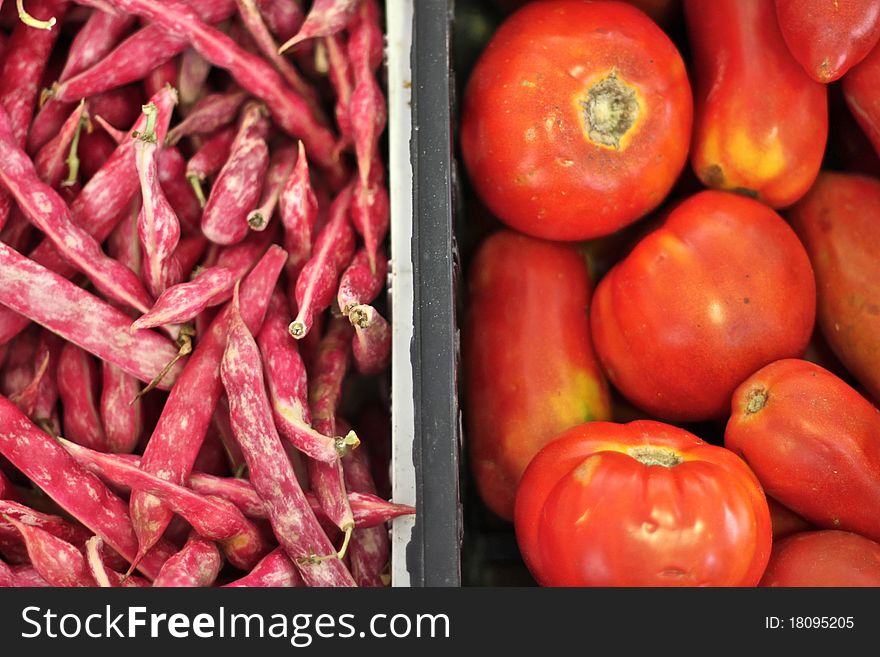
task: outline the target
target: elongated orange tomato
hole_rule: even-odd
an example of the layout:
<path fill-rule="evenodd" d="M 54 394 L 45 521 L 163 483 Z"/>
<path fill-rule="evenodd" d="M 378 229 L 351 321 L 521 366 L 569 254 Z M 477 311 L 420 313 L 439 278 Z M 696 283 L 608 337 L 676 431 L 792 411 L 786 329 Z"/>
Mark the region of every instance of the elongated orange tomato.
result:
<path fill-rule="evenodd" d="M 709 187 L 749 194 L 775 208 L 789 206 L 806 193 L 819 171 L 827 139 L 828 127 L 826 86 L 810 78 L 789 52 L 780 32 L 773 2 L 769 0 L 686 0 L 685 7 L 695 72 L 695 126 L 691 161 L 696 174 Z"/>
<path fill-rule="evenodd" d="M 573 246 L 542 241 L 503 230 L 490 236 L 481 246 L 469 271 L 469 300 L 463 335 L 467 439 L 472 470 L 482 499 L 495 513 L 511 520 L 517 482 L 533 456 L 555 435 L 584 421 L 607 419 L 610 413 L 609 393 L 593 353 L 587 313 L 592 287 L 584 258 Z"/>

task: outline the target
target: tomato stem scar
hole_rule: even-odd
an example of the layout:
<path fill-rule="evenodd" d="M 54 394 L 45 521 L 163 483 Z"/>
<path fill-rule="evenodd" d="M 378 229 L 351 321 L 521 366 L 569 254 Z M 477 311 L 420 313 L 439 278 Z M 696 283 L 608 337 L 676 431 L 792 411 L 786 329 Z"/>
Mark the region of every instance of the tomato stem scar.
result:
<path fill-rule="evenodd" d="M 580 100 L 583 111 L 583 118 L 589 138 L 597 144 L 619 150 L 622 137 L 629 131 L 638 118 L 640 107 L 635 90 L 618 79 L 616 71 L 612 70 L 608 76 L 593 85 L 588 91 L 586 100 Z"/>
<path fill-rule="evenodd" d="M 647 466 L 660 466 L 670 468 L 681 464 L 685 460 L 675 451 L 665 447 L 649 445 L 644 445 L 631 448 L 627 450 L 628 455 Z"/>
<path fill-rule="evenodd" d="M 757 389 L 751 391 L 747 400 L 747 406 L 746 408 L 747 414 L 753 414 L 758 412 L 764 408 L 768 397 L 767 391 L 762 389 Z"/>

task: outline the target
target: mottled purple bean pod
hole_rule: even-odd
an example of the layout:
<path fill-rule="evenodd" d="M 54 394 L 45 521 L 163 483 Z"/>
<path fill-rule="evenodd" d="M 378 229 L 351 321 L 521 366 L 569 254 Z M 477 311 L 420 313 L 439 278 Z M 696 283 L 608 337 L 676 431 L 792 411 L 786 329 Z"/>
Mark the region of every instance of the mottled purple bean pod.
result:
<path fill-rule="evenodd" d="M 250 480 L 267 507 L 274 532 L 281 545 L 296 564 L 304 581 L 310 586 L 351 586 L 355 583 L 342 561 L 336 557 L 335 549 L 319 525 L 301 489 L 274 425 L 264 382 L 258 347 L 252 335 L 238 313 L 234 313 L 221 368 L 221 374 L 230 404 L 230 415 L 234 432 L 247 462 Z"/>
<path fill-rule="evenodd" d="M 154 105 L 145 105 L 143 109 L 147 119 L 147 124 L 143 132 L 136 136 L 135 161 L 141 187 L 142 204 L 138 219 L 138 234 L 144 255 L 143 266 L 143 278 L 147 288 L 153 297 L 158 297 L 170 284 L 174 274 L 172 255 L 180 240 L 180 223 L 173 209 L 165 196 L 159 180 L 159 145 L 156 140 L 155 123 L 157 110 Z"/>
<path fill-rule="evenodd" d="M 107 441 L 100 415 L 97 396 L 98 384 L 98 373 L 95 361 L 88 353 L 71 343 L 67 343 L 61 351 L 57 371 L 57 383 L 63 411 L 62 422 L 65 436 L 76 443 L 100 451 L 107 451 Z"/>
<path fill-rule="evenodd" d="M 297 304 L 297 315 L 289 326 L 290 334 L 297 339 L 302 339 L 310 330 L 315 316 L 330 307 L 338 287 L 339 278 L 342 272 L 350 263 L 354 253 L 354 235 L 349 217 L 349 212 L 352 196 L 352 186 L 348 185 L 334 200 L 330 207 L 328 223 L 317 236 L 311 258 L 306 262 L 298 276 L 295 291 L 295 297 Z"/>
<path fill-rule="evenodd" d="M 236 136 L 231 147 L 229 157 L 218 174 L 206 203 L 201 222 L 202 231 L 207 238 L 215 243 L 227 245 L 240 242 L 248 233 L 247 214 L 257 205 L 269 162 L 269 154 L 267 142 L 268 123 L 264 108 L 258 103 L 250 103 L 245 106 Z"/>

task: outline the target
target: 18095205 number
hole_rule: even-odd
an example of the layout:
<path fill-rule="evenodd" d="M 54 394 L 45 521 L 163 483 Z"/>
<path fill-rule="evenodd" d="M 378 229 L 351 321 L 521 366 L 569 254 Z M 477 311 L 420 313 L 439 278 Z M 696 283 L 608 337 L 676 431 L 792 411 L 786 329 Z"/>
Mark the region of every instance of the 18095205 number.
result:
<path fill-rule="evenodd" d="M 789 618 L 789 627 L 793 629 L 850 629 L 854 627 L 854 617 L 850 616 L 844 617 L 843 616 L 837 617 L 833 616 L 829 617 L 823 616 L 793 616 Z"/>

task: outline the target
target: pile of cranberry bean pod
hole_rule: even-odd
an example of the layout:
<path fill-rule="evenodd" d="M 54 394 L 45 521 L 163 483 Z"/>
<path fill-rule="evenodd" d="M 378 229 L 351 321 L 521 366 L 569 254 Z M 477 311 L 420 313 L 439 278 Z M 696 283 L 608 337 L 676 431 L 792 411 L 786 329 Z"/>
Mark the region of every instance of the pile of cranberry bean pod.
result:
<path fill-rule="evenodd" d="M 416 509 L 389 500 L 391 330 L 386 295 L 390 215 L 384 135 L 388 117 L 383 74 L 384 8 L 380 0 L 28 0 L 0 3 L 0 587 L 224 587 L 389 586 L 391 521 Z"/>

